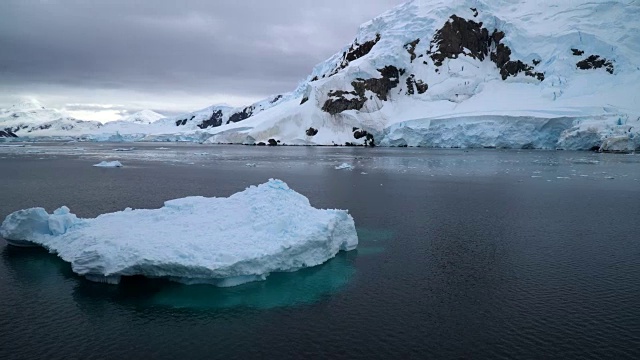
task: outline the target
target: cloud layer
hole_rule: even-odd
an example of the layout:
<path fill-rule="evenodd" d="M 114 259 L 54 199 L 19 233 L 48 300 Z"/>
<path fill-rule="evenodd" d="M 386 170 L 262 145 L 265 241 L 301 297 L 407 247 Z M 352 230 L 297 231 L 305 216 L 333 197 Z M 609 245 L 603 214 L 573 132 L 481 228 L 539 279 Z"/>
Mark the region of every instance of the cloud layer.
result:
<path fill-rule="evenodd" d="M 266 1 L 262 0 L 218 1 L 199 0 L 161 1 L 3 0 L 0 4 L 0 73 L 0 106 L 6 106 L 21 95 L 35 96 L 51 107 L 63 107 L 66 103 L 107 104 L 120 104 L 129 109 L 151 108 L 167 112 L 185 111 L 219 102 L 225 102 L 238 105 L 270 95 L 291 90 L 308 74 L 314 65 L 330 56 L 352 40 L 360 24 L 403 1 L 399 0 L 384 0 Z"/>

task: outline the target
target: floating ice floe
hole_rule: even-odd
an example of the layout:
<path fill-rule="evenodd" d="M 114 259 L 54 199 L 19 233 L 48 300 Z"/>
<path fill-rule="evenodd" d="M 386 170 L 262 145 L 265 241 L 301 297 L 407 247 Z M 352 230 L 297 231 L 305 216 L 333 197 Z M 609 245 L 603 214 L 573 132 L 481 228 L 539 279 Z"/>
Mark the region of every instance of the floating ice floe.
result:
<path fill-rule="evenodd" d="M 104 214 L 92 219 L 79 219 L 64 206 L 49 214 L 42 208 L 32 208 L 18 211 L 8 215 L 0 228 L 0 235 L 10 242 L 29 242 L 46 248 L 71 264 L 73 271 L 93 281 L 118 284 L 122 276 L 142 275 L 155 278 L 159 277 L 190 284 L 205 283 L 221 286 L 233 286 L 252 281 L 263 280 L 272 272 L 288 272 L 321 264 L 332 258 L 340 251 L 348 251 L 356 248 L 358 240 L 353 219 L 346 210 L 325 210 L 313 208 L 306 197 L 289 188 L 285 182 L 273 179 L 261 185 L 250 187 L 227 198 L 190 197 L 167 201 L 161 209 L 127 209 L 119 212 Z"/>
<path fill-rule="evenodd" d="M 133 151 L 136 149 L 133 147 L 129 148 L 118 148 L 114 149 L 114 151 L 121 152 L 126 152 Z"/>
<path fill-rule="evenodd" d="M 248 163 L 244 166 L 251 167 L 255 167 L 258 166 L 254 163 Z"/>
<path fill-rule="evenodd" d="M 335 167 L 336 170 L 353 170 L 354 167 L 346 163 L 342 163 L 342 164 Z"/>
<path fill-rule="evenodd" d="M 101 162 L 93 165 L 94 167 L 111 168 L 116 168 L 123 167 L 122 163 L 121 163 L 118 161 L 103 161 Z"/>

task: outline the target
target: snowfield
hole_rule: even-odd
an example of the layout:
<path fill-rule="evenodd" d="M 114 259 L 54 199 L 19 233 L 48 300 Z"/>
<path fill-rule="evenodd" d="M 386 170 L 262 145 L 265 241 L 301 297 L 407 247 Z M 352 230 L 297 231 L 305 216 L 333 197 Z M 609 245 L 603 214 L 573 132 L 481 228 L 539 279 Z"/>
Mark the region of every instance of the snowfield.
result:
<path fill-rule="evenodd" d="M 412 146 L 451 148 L 497 147 L 632 152 L 640 149 L 640 28 L 640 7 L 635 0 L 577 0 L 565 1 L 413 0 L 394 8 L 361 26 L 353 42 L 321 64 L 292 92 L 273 96 L 245 107 L 235 108 L 224 105 L 216 105 L 188 114 L 158 120 L 149 125 L 121 121 L 103 126 L 75 125 L 70 128 L 61 124 L 19 132 L 14 135 L 43 139 L 79 139 L 93 141 L 187 141 L 226 144 Z"/>
<path fill-rule="evenodd" d="M 356 248 L 358 240 L 353 219 L 346 210 L 324 210 L 313 208 L 306 197 L 292 190 L 283 181 L 271 179 L 266 183 L 248 188 L 227 198 L 190 197 L 168 201 L 159 210 L 133 209 L 101 215 L 93 219 L 78 219 L 67 207 L 62 207 L 49 214 L 42 208 L 34 208 L 17 211 L 7 216 L 0 228 L 0 235 L 11 242 L 29 242 L 43 246 L 71 264 L 73 271 L 93 281 L 119 283 L 121 276 L 140 275 L 155 278 L 161 277 L 188 284 L 205 283 L 220 286 L 233 286 L 252 281 L 263 280 L 272 272 L 286 272 L 319 265 L 334 257 L 340 251 L 349 251 Z"/>

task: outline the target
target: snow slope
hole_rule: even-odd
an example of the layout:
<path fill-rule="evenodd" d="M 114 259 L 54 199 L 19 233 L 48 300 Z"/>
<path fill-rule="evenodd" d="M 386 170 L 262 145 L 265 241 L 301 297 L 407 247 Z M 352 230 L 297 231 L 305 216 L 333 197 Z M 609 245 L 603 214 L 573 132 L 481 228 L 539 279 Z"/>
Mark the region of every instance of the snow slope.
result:
<path fill-rule="evenodd" d="M 7 217 L 0 228 L 0 235 L 10 241 L 27 241 L 41 245 L 71 263 L 73 271 L 94 281 L 117 283 L 121 276 L 142 275 L 149 277 L 164 277 L 187 283 L 208 283 L 220 286 L 232 286 L 250 281 L 263 280 L 272 272 L 294 271 L 301 268 L 319 265 L 334 257 L 338 251 L 348 251 L 356 248 L 358 241 L 353 219 L 346 210 L 322 210 L 313 208 L 306 197 L 290 189 L 281 180 L 271 180 L 264 184 L 252 187 L 226 198 L 191 197 L 167 201 L 163 208 L 152 210 L 127 210 L 101 215 L 93 219 L 79 219 L 64 206 L 50 215 L 42 208 L 33 208 L 14 212 Z"/>
<path fill-rule="evenodd" d="M 89 140 L 113 139 L 151 141 L 203 141 L 214 143 L 313 145 L 374 145 L 391 146 L 598 149 L 609 151 L 631 151 L 640 148 L 640 84 L 640 5 L 637 0 L 569 0 L 565 1 L 501 0 L 412 0 L 385 13 L 361 26 L 353 43 L 313 69 L 312 73 L 292 92 L 272 97 L 243 108 L 215 106 L 182 116 L 161 120 L 145 128 L 107 127 L 84 133 Z M 54 132 L 44 131 L 39 136 Z"/>
<path fill-rule="evenodd" d="M 165 116 L 151 110 L 142 110 L 137 112 L 123 117 L 117 121 L 129 122 L 139 124 L 150 124 L 155 122 L 161 119 L 165 118 Z"/>
<path fill-rule="evenodd" d="M 32 99 L 28 99 L 14 105 L 7 109 L 0 109 L 0 137 L 31 136 L 36 136 L 40 133 L 49 133 L 76 134 L 97 131 L 101 126 L 100 122 L 92 121 L 84 121 L 76 119 L 54 109 L 48 109 L 36 100 Z"/>

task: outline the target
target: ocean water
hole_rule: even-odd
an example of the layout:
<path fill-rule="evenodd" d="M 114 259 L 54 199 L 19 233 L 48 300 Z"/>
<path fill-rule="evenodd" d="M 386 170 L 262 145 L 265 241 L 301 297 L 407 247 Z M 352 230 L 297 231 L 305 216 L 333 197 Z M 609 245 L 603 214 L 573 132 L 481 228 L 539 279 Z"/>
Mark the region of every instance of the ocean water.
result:
<path fill-rule="evenodd" d="M 640 358 L 640 156 L 568 152 L 526 151 L 202 146 L 190 144 L 34 144 L 24 147 L 0 147 L 0 219 L 18 209 L 41 205 L 50 211 L 64 204 L 83 218 L 126 208 L 158 208 L 165 200 L 192 195 L 226 196 L 274 177 L 308 197 L 315 207 L 349 209 L 355 220 L 360 240 L 359 250 L 341 254 L 325 264 L 293 273 L 273 274 L 266 280 L 232 288 L 182 285 L 165 281 L 130 277 L 117 286 L 92 283 L 75 275 L 67 264 L 43 249 L 13 248 L 0 240 L 0 359 L 247 358 Z M 90 166 L 102 160 L 120 160 L 126 167 L 119 169 L 101 169 Z M 355 166 L 352 171 L 334 169 L 343 162 Z"/>

